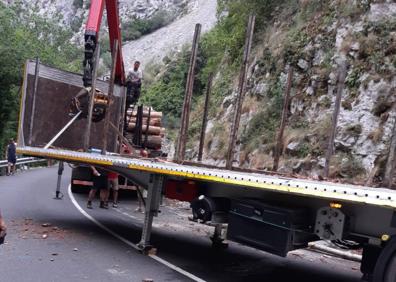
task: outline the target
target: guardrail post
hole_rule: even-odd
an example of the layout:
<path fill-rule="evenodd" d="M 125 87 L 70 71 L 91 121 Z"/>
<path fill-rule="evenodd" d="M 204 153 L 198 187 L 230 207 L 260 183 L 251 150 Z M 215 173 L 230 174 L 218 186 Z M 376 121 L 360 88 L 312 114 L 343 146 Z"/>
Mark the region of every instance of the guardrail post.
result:
<path fill-rule="evenodd" d="M 160 202 L 162 189 L 163 185 L 163 175 L 152 174 L 150 176 L 150 180 L 148 188 L 148 192 L 145 209 L 145 216 L 143 228 L 142 233 L 141 240 L 138 246 L 142 251 L 147 251 L 153 247 L 150 244 L 151 233 L 152 229 L 153 217 L 158 215 L 159 206 Z"/>

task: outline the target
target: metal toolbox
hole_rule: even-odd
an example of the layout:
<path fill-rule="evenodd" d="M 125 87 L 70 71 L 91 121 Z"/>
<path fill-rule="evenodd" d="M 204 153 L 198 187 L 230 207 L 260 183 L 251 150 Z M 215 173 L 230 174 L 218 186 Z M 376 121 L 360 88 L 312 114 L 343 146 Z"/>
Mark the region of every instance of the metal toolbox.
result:
<path fill-rule="evenodd" d="M 289 208 L 271 205 L 254 200 L 237 200 L 232 202 L 229 214 L 228 239 L 255 247 L 268 252 L 282 256 L 286 256 L 289 251 L 298 248 L 306 247 L 307 243 L 315 236 L 311 233 L 311 218 L 307 210 L 303 208 Z"/>

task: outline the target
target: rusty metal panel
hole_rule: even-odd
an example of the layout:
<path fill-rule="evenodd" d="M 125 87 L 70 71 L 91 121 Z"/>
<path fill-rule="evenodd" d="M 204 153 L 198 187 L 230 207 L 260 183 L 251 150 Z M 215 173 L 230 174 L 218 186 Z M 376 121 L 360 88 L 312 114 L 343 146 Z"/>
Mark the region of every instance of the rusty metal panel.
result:
<path fill-rule="evenodd" d="M 82 75 L 64 71 L 50 67 L 41 64 L 39 70 L 38 88 L 36 94 L 36 101 L 34 113 L 32 111 L 32 107 L 34 91 L 35 69 L 35 62 L 29 60 L 26 64 L 22 97 L 18 139 L 19 145 L 28 145 L 34 147 L 44 147 L 68 122 L 71 118 L 69 115 L 69 107 L 71 99 L 83 88 Z M 72 150 L 79 150 L 83 148 L 83 139 L 86 128 L 87 119 L 79 119 L 69 127 L 53 145 L 54 147 Z M 115 86 L 114 93 L 114 102 L 110 107 L 110 121 L 117 126 L 122 120 L 121 112 L 122 102 L 122 98 L 125 93 L 124 87 L 119 86 Z M 90 147 L 102 148 L 103 136 L 104 120 L 94 123 L 91 129 L 91 136 Z M 111 131 L 107 133 L 108 137 L 107 151 L 113 152 L 116 147 L 116 134 Z M 106 94 L 108 90 L 108 83 L 101 80 L 97 80 L 96 88 L 97 88 Z M 29 136 L 29 130 L 32 119 L 33 121 L 31 144 L 28 144 Z"/>

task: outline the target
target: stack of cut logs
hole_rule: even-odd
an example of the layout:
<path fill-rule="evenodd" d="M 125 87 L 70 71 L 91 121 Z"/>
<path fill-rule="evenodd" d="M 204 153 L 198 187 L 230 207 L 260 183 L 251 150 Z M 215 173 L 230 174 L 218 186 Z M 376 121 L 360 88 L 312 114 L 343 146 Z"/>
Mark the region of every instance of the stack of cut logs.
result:
<path fill-rule="evenodd" d="M 142 124 L 141 137 L 141 144 L 145 147 L 151 149 L 157 149 L 155 150 L 161 149 L 162 140 L 164 136 L 165 132 L 165 128 L 162 127 L 162 112 L 158 112 L 153 110 L 152 108 L 144 107 L 143 110 Z M 133 134 L 137 133 L 136 129 L 137 115 L 137 109 L 135 108 L 132 113 L 132 109 L 127 111 L 128 131 Z"/>

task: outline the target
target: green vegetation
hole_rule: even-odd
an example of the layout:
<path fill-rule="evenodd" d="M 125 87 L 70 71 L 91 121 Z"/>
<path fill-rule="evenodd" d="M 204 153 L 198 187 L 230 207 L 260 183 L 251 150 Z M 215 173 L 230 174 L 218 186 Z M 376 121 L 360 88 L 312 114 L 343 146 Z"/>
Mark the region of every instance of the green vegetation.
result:
<path fill-rule="evenodd" d="M 375 105 L 372 111 L 374 115 L 379 117 L 391 109 L 394 103 L 391 101 L 390 96 L 388 96 L 380 95 L 377 100 Z"/>
<path fill-rule="evenodd" d="M 362 125 L 358 123 L 359 124 L 353 124 L 348 126 L 345 130 L 346 133 L 350 135 L 358 137 L 356 136 L 358 136 L 362 133 L 363 129 L 362 130 Z"/>
<path fill-rule="evenodd" d="M 0 3 L 0 83 L 0 151 L 2 156 L 8 139 L 16 137 L 17 124 L 19 107 L 20 86 L 22 82 L 23 66 L 26 60 L 39 57 L 42 63 L 55 66 L 67 70 L 76 71 L 80 69 L 82 52 L 69 42 L 72 35 L 70 31 L 60 27 L 57 23 L 56 19 L 48 20 L 44 19 L 34 12 L 28 13 L 23 6 L 19 5 L 8 7 Z"/>
<path fill-rule="evenodd" d="M 360 176 L 364 176 L 366 172 L 365 168 L 363 166 L 362 162 L 356 157 L 351 154 L 345 153 L 337 153 L 339 154 L 335 155 L 331 163 L 332 163 L 332 167 L 331 174 L 334 177 L 339 177 L 349 179 L 356 179 Z"/>
<path fill-rule="evenodd" d="M 350 22 L 355 23 L 369 9 L 371 1 L 360 0 L 356 1 L 284 0 L 280 1 L 254 0 L 218 0 L 218 24 L 209 32 L 203 35 L 200 42 L 199 63 L 196 72 L 197 85 L 194 95 L 193 110 L 190 121 L 189 147 L 195 146 L 200 129 L 200 119 L 196 118 L 202 112 L 205 84 L 210 73 L 214 73 L 215 77 L 212 89 L 211 104 L 209 115 L 214 126 L 207 136 L 206 148 L 211 150 L 211 158 L 221 158 L 228 139 L 229 121 L 224 125 L 224 117 L 230 101 L 222 105 L 225 97 L 229 96 L 237 90 L 238 76 L 241 63 L 248 15 L 253 11 L 256 15 L 256 26 L 249 71 L 248 92 L 248 101 L 245 100 L 243 112 L 253 116 L 245 128 L 240 128 L 240 143 L 241 163 L 248 160 L 248 165 L 254 166 L 256 162 L 263 168 L 263 162 L 257 161 L 257 157 L 266 161 L 272 158 L 271 154 L 280 120 L 287 65 L 294 65 L 295 73 L 292 94 L 297 101 L 293 100 L 287 128 L 298 132 L 298 136 L 293 136 L 299 143 L 298 148 L 285 156 L 284 162 L 304 158 L 308 159 L 322 157 L 327 150 L 329 133 L 331 126 L 331 116 L 324 116 L 320 113 L 314 121 L 311 110 L 317 106 L 317 112 L 329 112 L 332 105 L 330 91 L 334 87 L 330 73 L 336 73 L 336 61 L 339 49 L 335 48 L 336 36 L 340 28 Z M 348 88 L 347 95 L 341 104 L 343 108 L 351 111 L 358 102 L 361 86 L 367 88 L 368 82 L 391 79 L 392 65 L 396 66 L 396 46 L 392 36 L 396 25 L 392 22 L 369 23 L 364 26 L 362 31 L 352 31 L 346 35 L 340 51 L 346 54 L 351 67 L 345 82 Z M 186 50 L 174 58 L 168 57 L 164 61 L 167 69 L 158 72 L 159 81 L 146 86 L 143 99 L 165 113 L 171 121 L 178 121 L 182 104 L 189 56 Z M 351 178 L 365 172 L 360 160 L 343 155 L 339 161 L 336 173 L 343 177 Z M 392 105 L 391 101 L 384 97 L 373 110 L 374 114 L 383 118 Z M 354 124 L 343 129 L 344 134 L 355 136 L 362 134 L 362 125 Z M 372 139 L 377 140 L 384 135 L 379 131 L 372 134 Z M 308 85 L 315 90 L 312 96 L 304 92 Z M 301 64 L 297 66 L 299 58 L 307 62 L 308 68 Z M 260 82 L 265 90 L 256 91 Z M 309 115 L 311 123 L 307 123 Z"/>
<path fill-rule="evenodd" d="M 288 40 L 285 43 L 285 60 L 293 64 L 297 64 L 298 59 L 303 57 L 303 47 L 307 45 L 309 41 L 309 39 L 308 34 L 303 30 L 305 29 L 300 29 L 299 27 L 295 27 L 290 30 L 287 35 Z"/>
<path fill-rule="evenodd" d="M 161 78 L 157 81 L 150 85 L 143 85 L 142 93 L 143 92 L 141 103 L 152 105 L 156 110 L 163 111 L 169 117 L 179 117 L 181 113 L 183 101 L 189 58 L 189 52 L 185 48 L 178 57 L 168 65 Z"/>
<path fill-rule="evenodd" d="M 273 143 L 275 140 L 276 132 L 278 128 L 282 109 L 283 100 L 280 94 L 281 90 L 275 87 L 273 97 L 269 103 L 263 104 L 263 110 L 254 115 L 254 116 L 250 121 L 248 126 L 246 130 L 242 135 L 241 141 L 244 146 L 251 149 L 256 149 L 257 145 Z"/>
<path fill-rule="evenodd" d="M 345 83 L 350 89 L 358 89 L 360 85 L 360 81 L 359 79 L 361 75 L 362 70 L 358 68 L 353 68 L 351 72 L 350 72 L 346 78 Z"/>
<path fill-rule="evenodd" d="M 166 11 L 158 11 L 151 17 L 147 19 L 132 18 L 132 19 L 122 24 L 122 38 L 124 42 L 127 41 L 135 40 L 160 28 L 169 24 L 175 19 L 174 15 Z"/>
<path fill-rule="evenodd" d="M 312 149 L 309 143 L 305 142 L 303 142 L 303 143 L 299 145 L 296 152 L 296 156 L 299 158 L 304 158 L 310 155 Z"/>
<path fill-rule="evenodd" d="M 198 96 L 202 95 L 210 73 L 216 74 L 221 72 L 221 76 L 216 77 L 212 89 L 212 106 L 208 115 L 213 117 L 224 97 L 230 94 L 233 88 L 234 79 L 239 69 L 243 48 L 247 21 L 249 13 L 253 11 L 257 14 L 256 23 L 257 29 L 264 27 L 266 22 L 270 19 L 274 7 L 289 1 L 283 1 L 279 4 L 269 0 L 249 0 L 245 1 L 239 0 L 235 1 L 221 0 L 218 5 L 219 21 L 217 25 L 209 32 L 202 36 L 200 44 L 194 89 L 195 102 Z M 156 109 L 164 112 L 169 120 L 176 121 L 180 117 L 187 73 L 189 60 L 189 47 L 185 47 L 182 52 L 172 60 L 166 59 L 168 63 L 165 70 L 158 81 L 144 87 L 142 97 L 142 102 L 151 105 Z M 133 30 L 125 32 L 132 36 L 139 35 L 140 31 Z M 221 15 L 225 10 L 228 15 Z"/>

